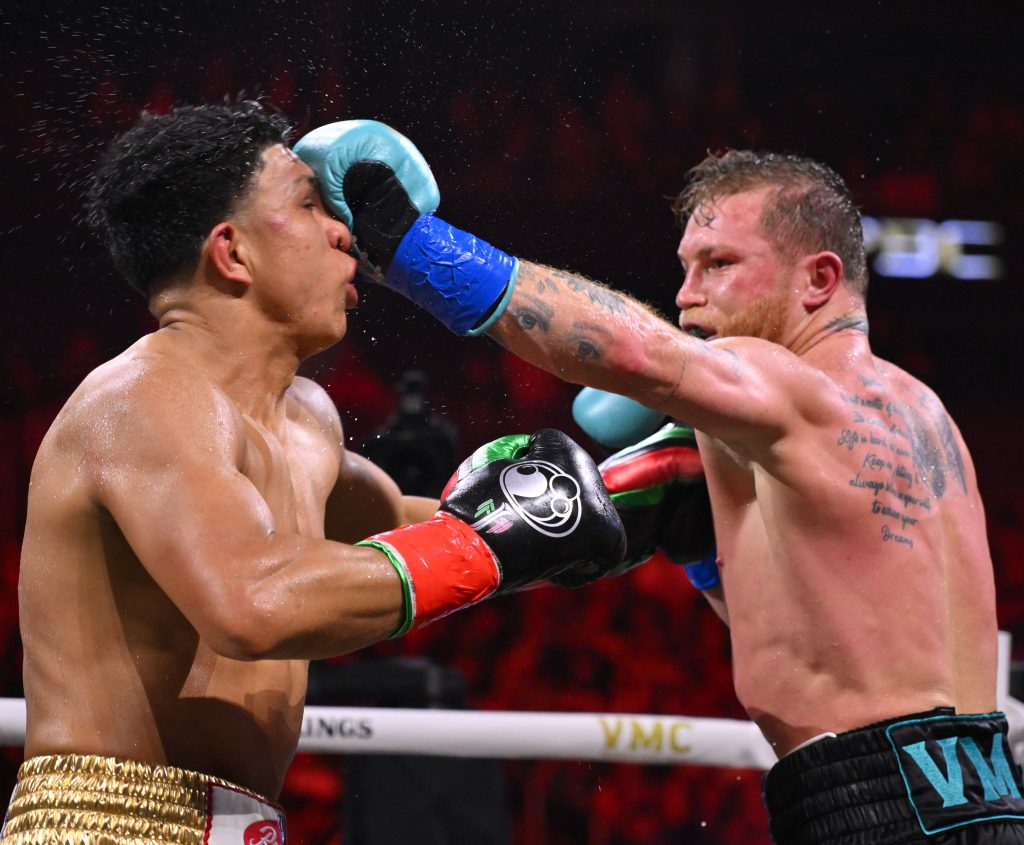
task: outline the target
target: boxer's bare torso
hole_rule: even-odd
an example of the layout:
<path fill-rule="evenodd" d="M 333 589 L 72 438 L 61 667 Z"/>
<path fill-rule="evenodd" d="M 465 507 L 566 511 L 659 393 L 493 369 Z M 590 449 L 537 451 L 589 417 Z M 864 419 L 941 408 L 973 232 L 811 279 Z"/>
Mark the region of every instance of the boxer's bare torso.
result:
<path fill-rule="evenodd" d="M 347 545 L 377 532 L 430 517 L 437 502 L 402 496 L 394 482 L 372 464 L 344 449 L 339 413 L 321 387 L 295 375 L 301 361 L 336 343 L 347 331 L 346 311 L 357 303 L 349 229 L 323 211 L 310 170 L 281 144 L 266 147 L 244 200 L 209 232 L 194 268 L 165 279 L 148 298 L 161 327 L 88 376 L 58 416 L 36 455 L 30 487 L 19 592 L 28 721 L 25 754 L 87 753 L 176 766 L 219 776 L 274 799 L 296 746 L 306 685 L 306 660 L 348 653 L 388 637 L 400 624 L 404 602 L 400 579 L 386 557 L 375 549 Z"/>
<path fill-rule="evenodd" d="M 780 755 L 821 732 L 846 730 L 886 718 L 952 705 L 962 712 L 988 712 L 995 708 L 996 615 L 992 570 L 986 544 L 983 511 L 970 458 L 942 405 L 929 389 L 899 369 L 872 357 L 860 335 L 829 339 L 788 367 L 806 367 L 806 413 L 794 415 L 782 436 L 763 447 L 699 436 L 714 511 L 733 646 L 735 684 L 738 697 Z M 755 354 L 758 341 L 732 341 L 733 348 Z"/>
<path fill-rule="evenodd" d="M 867 338 L 863 301 L 845 286 L 841 259 L 829 251 L 785 258 L 759 227 L 766 192 L 754 190 L 725 197 L 689 221 L 678 252 L 686 278 L 677 298 L 682 333 L 637 302 L 584 278 L 523 261 L 507 313 L 492 327 L 490 335 L 521 357 L 569 381 L 619 393 L 695 426 L 707 476 L 724 583 L 709 597 L 731 627 L 736 691 L 779 755 L 822 732 L 837 732 L 896 716 L 949 705 L 964 713 L 995 709 L 996 629 L 994 582 L 982 508 L 972 463 L 959 432 L 932 391 L 903 371 L 873 356 Z"/>
<path fill-rule="evenodd" d="M 180 334 L 163 328 L 90 375 L 65 406 L 41 447 L 32 476 L 20 585 L 28 725 L 25 754 L 87 753 L 169 764 L 222 777 L 269 797 L 277 795 L 297 743 L 306 686 L 306 660 L 293 658 L 341 648 L 325 628 L 322 648 L 311 647 L 323 608 L 316 606 L 315 593 L 346 590 L 345 580 L 312 567 L 305 573 L 287 573 L 287 554 L 263 539 L 290 536 L 294 546 L 324 537 L 325 508 L 337 483 L 350 476 L 349 514 L 344 513 L 344 489 L 332 499 L 334 539 L 350 542 L 401 522 L 396 490 L 344 452 L 337 415 L 323 391 L 303 378 L 294 379 L 280 402 L 246 407 L 227 385 L 209 377 Z M 363 573 L 376 583 L 373 595 L 349 603 L 367 614 L 355 636 L 373 642 L 398 623 L 389 575 L 370 563 Z M 267 642 L 248 625 L 249 603 L 266 612 Z M 341 616 L 347 608 L 337 594 L 324 596 Z M 359 549 L 347 549 L 356 571 L 363 562 Z M 207 511 L 209 520 L 193 519 L 194 509 Z M 341 545 L 324 544 L 340 561 Z"/>

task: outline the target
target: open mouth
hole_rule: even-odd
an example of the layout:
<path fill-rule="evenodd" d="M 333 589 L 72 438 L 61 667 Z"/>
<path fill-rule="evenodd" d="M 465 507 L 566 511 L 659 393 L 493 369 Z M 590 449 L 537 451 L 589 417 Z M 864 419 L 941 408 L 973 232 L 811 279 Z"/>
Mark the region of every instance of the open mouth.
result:
<path fill-rule="evenodd" d="M 715 335 L 715 332 L 702 326 L 694 324 L 684 324 L 683 328 L 684 332 L 691 336 L 702 340 L 706 340 Z"/>

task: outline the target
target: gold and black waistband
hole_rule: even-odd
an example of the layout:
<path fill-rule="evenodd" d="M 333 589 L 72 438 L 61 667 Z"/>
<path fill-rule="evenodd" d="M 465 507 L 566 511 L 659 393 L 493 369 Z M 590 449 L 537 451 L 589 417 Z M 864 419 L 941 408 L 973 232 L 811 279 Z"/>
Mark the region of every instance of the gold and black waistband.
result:
<path fill-rule="evenodd" d="M 60 755 L 31 758 L 21 766 L 2 834 L 3 845 L 48 845 L 59 842 L 87 845 L 150 845 L 161 842 L 171 845 L 203 845 L 212 806 L 211 787 L 218 786 L 232 793 L 250 797 L 253 803 L 271 807 L 277 806 L 227 781 L 178 768 L 89 755 Z"/>

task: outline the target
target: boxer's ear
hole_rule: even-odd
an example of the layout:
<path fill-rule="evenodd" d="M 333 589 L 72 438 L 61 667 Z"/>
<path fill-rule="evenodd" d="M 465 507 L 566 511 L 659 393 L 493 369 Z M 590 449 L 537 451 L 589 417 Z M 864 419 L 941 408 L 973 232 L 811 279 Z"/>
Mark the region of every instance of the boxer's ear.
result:
<path fill-rule="evenodd" d="M 801 263 L 804 274 L 805 282 L 802 299 L 803 305 L 809 310 L 814 310 L 824 305 L 830 300 L 843 279 L 843 262 L 834 252 L 824 251 L 807 256 Z"/>
<path fill-rule="evenodd" d="M 248 286 L 252 283 L 252 277 L 245 260 L 246 250 L 243 234 L 238 226 L 228 221 L 216 225 L 211 231 L 206 242 L 206 250 L 211 265 L 223 279 Z"/>

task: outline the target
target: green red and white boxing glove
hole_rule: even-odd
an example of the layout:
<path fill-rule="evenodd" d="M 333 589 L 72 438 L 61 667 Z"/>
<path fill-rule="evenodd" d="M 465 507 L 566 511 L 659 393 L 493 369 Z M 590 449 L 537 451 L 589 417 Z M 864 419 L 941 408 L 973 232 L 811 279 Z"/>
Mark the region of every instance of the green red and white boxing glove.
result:
<path fill-rule="evenodd" d="M 405 616 L 394 637 L 486 598 L 511 592 L 530 584 L 572 572 L 589 575 L 614 568 L 621 561 L 627 545 L 622 523 L 603 485 L 599 471 L 587 453 L 565 434 L 554 429 L 542 429 L 534 434 L 503 437 L 480 448 L 460 466 L 442 493 L 440 509 L 432 519 L 378 534 L 359 543 L 384 551 L 400 575 L 405 595 Z"/>
<path fill-rule="evenodd" d="M 293 150 L 315 172 L 325 206 L 352 230 L 358 249 L 372 278 L 414 301 L 458 335 L 477 335 L 486 331 L 503 312 L 513 292 L 518 272 L 518 260 L 470 234 L 454 227 L 433 215 L 441 200 L 436 182 L 424 158 L 409 140 L 385 124 L 370 120 L 349 120 L 329 124 L 311 131 L 297 142 Z"/>
<path fill-rule="evenodd" d="M 612 455 L 599 465 L 601 475 L 626 530 L 627 550 L 623 561 L 612 574 L 620 573 L 657 556 L 683 567 L 692 584 L 702 590 L 718 586 L 720 582 L 710 504 L 701 460 L 692 428 L 673 421 L 665 422 L 664 415 L 648 409 L 625 397 L 585 387 L 574 402 L 573 416 L 582 429 L 604 446 L 613 445 L 630 438 L 643 438 Z M 585 582 L 580 573 L 570 572 L 553 580 L 565 586 L 577 586 Z M 653 425 L 659 426 L 653 433 L 648 433 Z"/>

